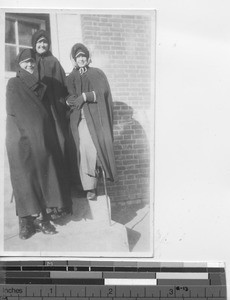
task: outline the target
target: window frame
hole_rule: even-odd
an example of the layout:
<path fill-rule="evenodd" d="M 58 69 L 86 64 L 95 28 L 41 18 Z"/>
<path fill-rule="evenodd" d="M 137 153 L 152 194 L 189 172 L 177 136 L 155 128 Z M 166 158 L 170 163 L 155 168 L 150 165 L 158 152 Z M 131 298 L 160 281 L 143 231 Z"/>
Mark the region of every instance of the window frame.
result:
<path fill-rule="evenodd" d="M 16 47 L 16 56 L 19 52 L 19 49 L 23 47 L 24 48 L 31 48 L 31 46 L 20 44 L 19 43 L 19 33 L 18 22 L 22 21 L 25 22 L 37 24 L 41 27 L 39 28 L 42 29 L 46 30 L 46 21 L 43 19 L 34 18 L 25 16 L 26 15 L 20 15 L 10 14 L 10 13 L 5 16 L 5 20 L 12 20 L 16 23 L 14 23 L 15 28 L 15 44 L 11 43 L 6 43 L 5 41 L 5 49 L 7 45 L 8 46 L 12 46 Z M 5 70 L 5 77 L 8 79 L 15 76 L 16 72 L 14 71 L 9 71 Z"/>

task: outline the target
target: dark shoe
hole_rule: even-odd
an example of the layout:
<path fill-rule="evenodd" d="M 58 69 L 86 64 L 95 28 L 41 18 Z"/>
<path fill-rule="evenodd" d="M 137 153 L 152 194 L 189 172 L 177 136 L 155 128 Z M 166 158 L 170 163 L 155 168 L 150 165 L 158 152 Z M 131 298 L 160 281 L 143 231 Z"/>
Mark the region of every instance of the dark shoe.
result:
<path fill-rule="evenodd" d="M 47 214 L 49 217 L 51 221 L 60 219 L 61 218 L 61 214 L 58 212 L 57 208 L 52 208 L 54 209 L 50 209 L 52 210 Z"/>
<path fill-rule="evenodd" d="M 66 217 L 69 213 L 70 215 L 70 211 L 66 208 L 54 208 L 49 210 L 51 211 L 48 214 L 50 218 L 51 221 L 60 220 L 58 219 L 63 218 Z"/>
<path fill-rule="evenodd" d="M 29 238 L 36 233 L 35 228 L 33 222 L 33 218 L 30 216 L 26 217 L 19 217 L 19 238 L 25 240 Z"/>
<path fill-rule="evenodd" d="M 61 217 L 65 217 L 70 214 L 72 214 L 71 208 L 66 207 L 58 209 L 58 212 Z"/>
<path fill-rule="evenodd" d="M 45 234 L 49 234 L 52 235 L 57 233 L 56 228 L 48 221 L 41 220 L 35 219 L 34 224 L 36 231 L 37 232 L 41 232 Z"/>
<path fill-rule="evenodd" d="M 97 189 L 94 189 L 87 192 L 87 200 L 96 200 L 97 199 L 96 190 Z"/>

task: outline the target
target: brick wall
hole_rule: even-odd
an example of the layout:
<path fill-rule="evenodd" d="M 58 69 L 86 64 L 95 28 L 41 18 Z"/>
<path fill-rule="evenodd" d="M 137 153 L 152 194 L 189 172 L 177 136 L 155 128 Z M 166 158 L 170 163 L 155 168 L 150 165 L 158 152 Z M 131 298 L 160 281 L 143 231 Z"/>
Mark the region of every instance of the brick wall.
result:
<path fill-rule="evenodd" d="M 102 68 L 108 78 L 113 96 L 114 106 L 114 148 L 118 177 L 118 181 L 112 184 L 108 182 L 108 192 L 112 202 L 132 202 L 149 201 L 149 188 L 150 156 L 149 143 L 146 133 L 147 123 L 142 124 L 134 118 L 137 112 L 147 112 L 150 108 L 151 100 L 151 67 L 150 63 L 151 51 L 151 20 L 149 16 L 139 15 L 81 15 L 83 43 L 87 45 L 91 51 L 92 55 L 92 66 Z"/>

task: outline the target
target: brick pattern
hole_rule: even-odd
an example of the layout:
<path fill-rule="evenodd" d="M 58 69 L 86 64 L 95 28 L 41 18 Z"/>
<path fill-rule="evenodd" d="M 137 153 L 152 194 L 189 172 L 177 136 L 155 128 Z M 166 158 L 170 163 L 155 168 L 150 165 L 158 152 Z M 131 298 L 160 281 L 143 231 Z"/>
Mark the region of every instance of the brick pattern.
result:
<path fill-rule="evenodd" d="M 124 203 L 128 202 L 149 201 L 149 186 L 150 158 L 149 143 L 144 130 L 140 123 L 132 117 L 134 112 L 139 110 L 146 111 L 150 108 L 151 101 L 151 67 L 150 63 L 151 51 L 151 21 L 149 16 L 131 15 L 81 15 L 81 21 L 82 25 L 83 41 L 89 48 L 93 49 L 93 55 L 102 57 L 103 70 L 109 81 L 113 97 L 114 105 L 114 149 L 118 174 L 118 181 L 114 183 L 108 183 L 108 192 L 112 202 L 119 202 Z"/>

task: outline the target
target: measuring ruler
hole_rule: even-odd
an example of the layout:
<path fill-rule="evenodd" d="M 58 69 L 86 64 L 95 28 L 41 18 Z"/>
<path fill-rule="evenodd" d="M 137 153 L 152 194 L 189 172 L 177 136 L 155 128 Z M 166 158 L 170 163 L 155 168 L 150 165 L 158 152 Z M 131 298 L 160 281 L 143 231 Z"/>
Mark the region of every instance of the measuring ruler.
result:
<path fill-rule="evenodd" d="M 178 263 L 134 262 L 82 261 L 55 261 L 0 261 L 0 300 L 67 300 L 80 299 L 84 300 L 97 299 L 118 299 L 135 300 L 166 299 L 206 300 L 227 299 L 227 291 L 224 265 L 220 263 L 216 264 Z"/>

